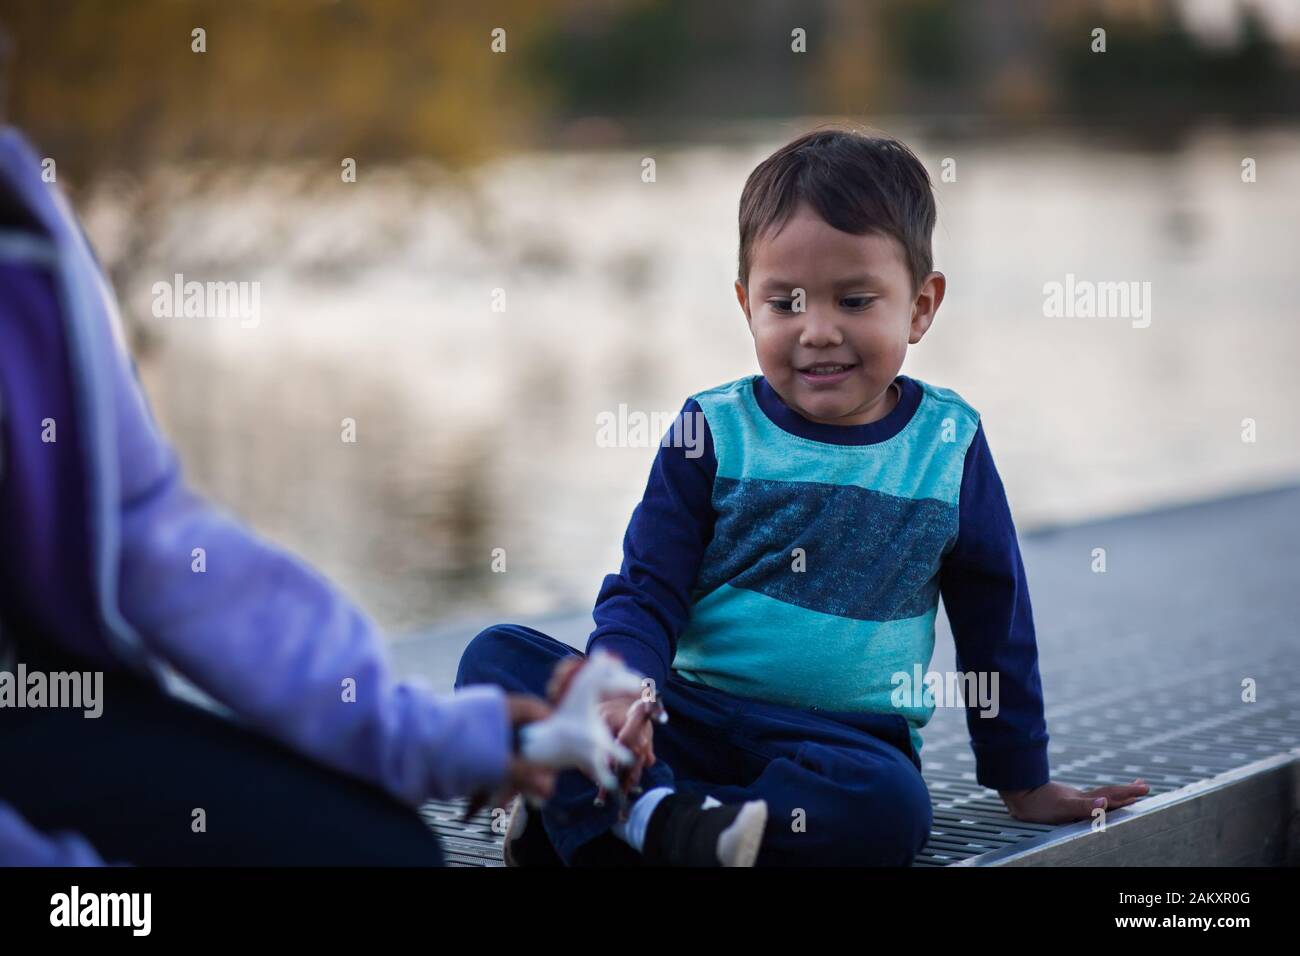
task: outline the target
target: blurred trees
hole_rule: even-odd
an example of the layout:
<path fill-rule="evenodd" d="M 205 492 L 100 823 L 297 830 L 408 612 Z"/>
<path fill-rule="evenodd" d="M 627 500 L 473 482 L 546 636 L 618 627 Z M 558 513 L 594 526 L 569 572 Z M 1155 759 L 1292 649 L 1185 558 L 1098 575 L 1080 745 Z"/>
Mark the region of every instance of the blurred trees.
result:
<path fill-rule="evenodd" d="M 1136 4 L 1082 0 L 1027 4 L 1017 0 L 813 0 L 433 0 L 0 0 L 0 24 L 12 41 L 7 108 L 74 182 L 118 167 L 141 173 L 152 162 L 212 157 L 258 162 L 283 157 L 332 164 L 345 155 L 367 162 L 425 156 L 456 165 L 511 147 L 569 142 L 595 128 L 606 141 L 697 138 L 706 123 L 759 117 L 833 114 L 866 119 L 892 111 L 920 121 L 953 117 L 1041 120 L 1099 115 L 1141 129 L 1156 115 L 1293 115 L 1298 106 L 1296 66 L 1281 59 L 1277 42 L 1247 13 L 1239 41 L 1225 49 L 1208 47 L 1181 26 L 1173 1 Z M 1104 55 L 1089 51 L 1088 33 L 1093 26 L 1107 27 L 1109 48 Z M 791 52 L 791 30 L 806 30 L 807 53 Z M 207 53 L 191 52 L 191 30 L 205 29 Z M 507 53 L 491 52 L 492 30 L 506 29 Z"/>
<path fill-rule="evenodd" d="M 471 160 L 496 145 L 528 141 L 531 121 L 545 110 L 517 65 L 541 14 L 529 0 L 496 0 L 491 5 L 466 2 L 269 0 L 5 0 L 0 23 L 11 39 L 8 114 L 78 179 L 118 167 L 138 171 L 154 160 L 215 156 L 254 161 L 285 156 L 362 157 L 368 160 L 424 155 L 452 162 Z M 507 27 L 507 53 L 490 52 L 491 29 Z M 206 30 L 206 53 L 191 52 L 191 30 Z"/>

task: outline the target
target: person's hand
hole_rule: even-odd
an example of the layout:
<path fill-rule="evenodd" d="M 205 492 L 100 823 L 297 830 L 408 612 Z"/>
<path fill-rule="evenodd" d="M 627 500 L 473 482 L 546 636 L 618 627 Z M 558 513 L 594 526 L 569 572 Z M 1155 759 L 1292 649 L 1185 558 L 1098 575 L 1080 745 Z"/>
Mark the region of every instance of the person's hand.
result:
<path fill-rule="evenodd" d="M 622 777 L 625 791 L 638 787 L 642 769 L 657 762 L 653 751 L 653 722 L 659 708 L 641 694 L 626 693 L 608 697 L 599 704 L 600 717 L 618 741 L 632 751 L 636 759 L 634 764 L 627 769 Z M 575 655 L 557 665 L 548 683 L 547 696 L 553 705 L 563 696 L 583 660 Z"/>
<path fill-rule="evenodd" d="M 602 718 L 616 739 L 634 754 L 635 762 L 627 768 L 622 779 L 624 792 L 629 792 L 639 786 L 641 774 L 644 768 L 655 764 L 656 760 L 653 748 L 654 705 L 638 694 L 626 694 L 612 697 L 602 702 L 599 708 Z"/>
<path fill-rule="evenodd" d="M 556 770 L 527 760 L 518 755 L 513 755 L 508 766 L 506 787 L 507 797 L 499 805 L 503 805 L 517 792 L 532 800 L 545 801 L 554 793 Z M 544 719 L 550 715 L 552 709 L 548 703 L 540 698 L 523 694 L 506 694 L 507 712 L 511 727 L 515 728 Z"/>
<path fill-rule="evenodd" d="M 601 701 L 599 708 L 602 719 L 611 732 L 616 738 L 620 735 L 628 721 L 630 709 L 634 706 L 641 697 L 636 694 L 622 694 L 609 697 Z"/>
<path fill-rule="evenodd" d="M 1049 824 L 1058 824 L 1091 819 L 1094 809 L 1101 808 L 1108 812 L 1131 804 L 1148 793 L 1150 789 L 1140 778 L 1128 785 L 1110 785 L 1084 790 L 1053 782 L 1028 790 L 999 792 L 1013 819 L 1022 821 Z"/>
<path fill-rule="evenodd" d="M 464 818 L 468 820 L 486 806 L 506 807 L 516 794 L 521 794 L 531 802 L 545 802 L 554 792 L 556 771 L 512 753 L 508 761 L 505 779 L 496 793 L 481 792 L 472 796 Z M 530 695 L 509 693 L 505 695 L 506 714 L 514 737 L 515 728 L 544 719 L 551 713 L 551 707 L 546 701 Z"/>

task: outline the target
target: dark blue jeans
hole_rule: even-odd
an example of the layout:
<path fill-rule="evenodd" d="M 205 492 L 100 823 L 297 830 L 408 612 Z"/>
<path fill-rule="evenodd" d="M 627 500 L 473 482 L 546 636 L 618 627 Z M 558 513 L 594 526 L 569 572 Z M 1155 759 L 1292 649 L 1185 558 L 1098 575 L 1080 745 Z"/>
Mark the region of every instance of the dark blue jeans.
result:
<path fill-rule="evenodd" d="M 832 712 L 783 706 L 739 697 L 672 675 L 659 695 L 669 714 L 669 723 L 654 728 L 657 763 L 643 773 L 642 788 L 667 786 L 730 803 L 762 798 L 768 803 L 770 817 L 757 865 L 908 865 L 927 841 L 933 818 L 930 800 L 903 716 Z M 534 629 L 509 623 L 484 630 L 465 648 L 455 686 L 492 683 L 514 692 L 541 694 L 556 663 L 576 650 Z M 607 833 L 617 818 L 617 801 L 610 799 L 603 808 L 594 805 L 596 785 L 576 770 L 560 774 L 555 795 L 542 811 L 543 826 L 563 861 L 574 864 L 583 848 L 615 839 Z"/>
<path fill-rule="evenodd" d="M 375 865 L 442 866 L 441 846 L 416 811 L 366 783 L 320 765 L 283 746 L 199 708 L 172 698 L 131 673 L 105 672 L 102 716 L 87 720 L 81 710 L 0 708 L 0 797 L 41 832 L 72 830 L 86 837 L 106 861 L 162 866 L 203 865 Z M 31 671 L 83 671 L 97 668 L 45 646 L 28 643 L 19 647 L 19 657 Z M 206 811 L 206 832 L 194 833 L 191 827 L 195 808 Z"/>

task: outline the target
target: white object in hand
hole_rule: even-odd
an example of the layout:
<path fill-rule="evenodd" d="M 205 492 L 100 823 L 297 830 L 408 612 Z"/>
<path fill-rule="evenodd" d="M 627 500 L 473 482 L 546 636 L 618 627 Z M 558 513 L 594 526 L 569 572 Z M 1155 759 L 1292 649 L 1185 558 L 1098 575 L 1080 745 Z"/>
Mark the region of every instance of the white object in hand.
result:
<path fill-rule="evenodd" d="M 525 759 L 555 769 L 578 767 L 592 776 L 606 789 L 617 789 L 618 781 L 610 766 L 611 760 L 624 767 L 634 761 L 634 754 L 614 738 L 601 716 L 599 706 L 603 698 L 616 694 L 641 693 L 643 680 L 609 652 L 596 651 L 578 669 L 565 694 L 549 717 L 527 725 L 520 731 L 521 753 Z"/>

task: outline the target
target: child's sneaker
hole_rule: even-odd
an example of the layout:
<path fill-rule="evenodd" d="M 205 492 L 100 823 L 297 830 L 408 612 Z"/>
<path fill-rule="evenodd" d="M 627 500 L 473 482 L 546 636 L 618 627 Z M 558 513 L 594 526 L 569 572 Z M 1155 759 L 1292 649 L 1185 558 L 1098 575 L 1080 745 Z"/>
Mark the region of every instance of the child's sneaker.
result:
<path fill-rule="evenodd" d="M 720 804 L 710 799 L 701 804 L 699 795 L 673 793 L 661 800 L 651 816 L 646 832 L 643 854 L 649 864 L 676 866 L 717 867 L 753 867 L 759 851 L 768 816 L 766 801 L 756 800 L 741 804 Z"/>

